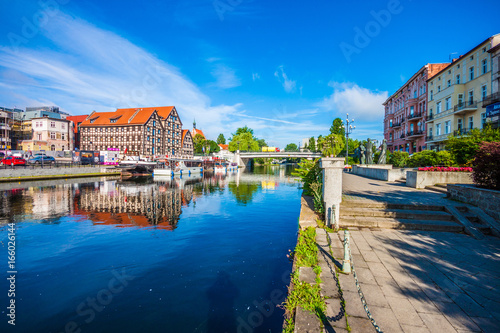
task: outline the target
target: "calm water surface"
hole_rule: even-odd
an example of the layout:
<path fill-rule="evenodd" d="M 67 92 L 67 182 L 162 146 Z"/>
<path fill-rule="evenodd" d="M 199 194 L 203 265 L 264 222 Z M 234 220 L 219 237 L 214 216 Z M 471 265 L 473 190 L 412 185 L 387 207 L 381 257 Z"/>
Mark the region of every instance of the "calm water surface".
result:
<path fill-rule="evenodd" d="M 103 179 L 84 179 L 52 182 L 5 185 L 0 194 L 0 210 L 1 270 L 7 272 L 7 223 L 16 222 L 16 329 L 7 324 L 8 286 L 6 279 L 0 280 L 1 308 L 0 332 L 281 332 L 283 310 L 275 306 L 284 300 L 291 269 L 287 254 L 295 245 L 300 205 L 299 183 L 291 177 L 289 167 L 256 168 L 252 173 L 236 173 L 202 178 L 193 176 L 180 179 L 144 180 L 140 182 Z"/>

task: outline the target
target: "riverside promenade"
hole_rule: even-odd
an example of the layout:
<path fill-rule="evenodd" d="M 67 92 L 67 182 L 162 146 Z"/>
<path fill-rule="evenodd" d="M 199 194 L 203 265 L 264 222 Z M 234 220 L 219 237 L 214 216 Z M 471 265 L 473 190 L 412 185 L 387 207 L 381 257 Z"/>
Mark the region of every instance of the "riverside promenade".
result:
<path fill-rule="evenodd" d="M 382 332 L 500 332 L 500 238 L 486 236 L 480 240 L 463 233 L 430 231 L 382 229 L 378 228 L 350 228 L 350 246 L 354 268 L 370 314 Z M 329 233 L 317 227 L 318 256 L 321 268 L 322 293 L 327 299 L 327 317 L 321 328 L 309 326 L 308 330 L 296 330 L 314 332 L 347 332 L 349 327 L 351 332 L 376 332 L 361 301 L 353 273 L 349 274 L 335 273 L 335 266 L 341 270 L 344 251 L 342 242 L 345 232 Z M 343 201 L 368 202 L 392 202 L 439 204 L 455 204 L 440 193 L 410 188 L 400 183 L 389 183 L 343 173 Z M 340 304 L 345 301 L 345 312 Z"/>

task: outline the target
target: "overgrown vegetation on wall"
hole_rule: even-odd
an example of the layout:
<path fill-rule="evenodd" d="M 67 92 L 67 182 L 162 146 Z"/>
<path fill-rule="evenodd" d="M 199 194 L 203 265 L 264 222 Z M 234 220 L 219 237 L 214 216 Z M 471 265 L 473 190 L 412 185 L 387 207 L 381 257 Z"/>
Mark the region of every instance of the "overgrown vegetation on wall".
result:
<path fill-rule="evenodd" d="M 299 167 L 291 174 L 301 178 L 303 185 L 304 195 L 314 196 L 314 203 L 315 211 L 323 215 L 324 209 L 323 197 L 322 193 L 323 187 L 322 172 L 319 166 L 320 159 L 311 160 L 303 159 L 298 165 Z"/>

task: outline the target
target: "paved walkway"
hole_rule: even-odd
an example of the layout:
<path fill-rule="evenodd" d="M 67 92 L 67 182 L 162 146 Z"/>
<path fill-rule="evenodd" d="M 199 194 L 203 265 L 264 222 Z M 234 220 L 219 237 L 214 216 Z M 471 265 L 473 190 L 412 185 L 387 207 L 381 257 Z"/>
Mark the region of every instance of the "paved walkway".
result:
<path fill-rule="evenodd" d="M 351 250 L 356 272 L 370 311 L 383 332 L 500 332 L 500 239 L 491 237 L 479 241 L 467 235 L 441 232 L 406 231 L 386 230 L 380 231 L 360 230 L 351 230 Z M 347 320 L 353 332 L 375 332 L 363 307 L 352 275 L 339 274 L 339 280 L 346 306 Z M 333 264 L 341 265 L 343 257 L 342 244 L 337 234 L 318 229 L 318 240 L 322 270 L 322 278 L 328 286 L 324 285 L 325 295 L 336 286 L 334 276 L 329 268 Z M 329 298 L 327 312 L 332 328 L 328 332 L 343 332 L 346 327 L 345 318 L 339 318 L 340 298 Z M 330 242 L 331 256 L 326 255 L 320 245 Z"/>
<path fill-rule="evenodd" d="M 488 236 L 479 241 L 465 234 L 442 232 L 387 230 L 375 230 L 351 228 L 351 250 L 354 266 L 371 314 L 383 332 L 500 332 L 500 239 Z M 367 316 L 360 299 L 353 275 L 336 274 L 334 266 L 340 267 L 344 256 L 342 243 L 343 233 L 327 233 L 322 229 L 317 229 L 317 240 L 320 260 L 323 295 L 327 297 L 327 314 L 330 327 L 326 325 L 325 332 L 346 332 L 348 322 L 352 332 L 376 332 Z M 413 203 L 451 203 L 441 194 L 430 191 L 407 188 L 404 184 L 383 182 L 345 173 L 343 180 L 344 200 L 366 200 Z M 342 312 L 341 299 L 345 300 L 346 314 Z"/>

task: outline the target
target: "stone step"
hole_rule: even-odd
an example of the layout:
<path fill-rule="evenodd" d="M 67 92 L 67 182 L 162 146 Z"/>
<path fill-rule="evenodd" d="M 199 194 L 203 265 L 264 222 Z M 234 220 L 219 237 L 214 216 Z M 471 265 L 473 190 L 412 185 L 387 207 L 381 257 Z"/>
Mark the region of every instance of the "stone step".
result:
<path fill-rule="evenodd" d="M 437 187 L 438 187 L 442 188 L 447 189 L 447 184 L 441 184 L 439 183 L 434 185 Z"/>
<path fill-rule="evenodd" d="M 341 203 L 340 208 L 371 208 L 394 209 L 422 210 L 435 211 L 444 211 L 444 207 L 438 205 L 416 204 L 409 204 L 393 203 L 379 202 L 360 200 L 346 200 Z"/>
<path fill-rule="evenodd" d="M 451 221 L 454 219 L 452 215 L 446 212 L 442 211 L 413 210 L 407 209 L 390 209 L 368 208 L 344 208 L 343 210 L 341 206 L 340 213 L 340 218 L 345 217 L 371 217 L 394 218 L 403 219 L 426 220 L 436 220 Z"/>
<path fill-rule="evenodd" d="M 462 232 L 464 231 L 464 227 L 457 223 L 451 221 L 433 220 L 423 220 L 401 219 L 382 218 L 370 217 L 341 217 L 339 223 L 341 227 L 350 227 L 371 228 L 394 229 L 420 230 L 433 231 Z"/>
<path fill-rule="evenodd" d="M 441 193 L 447 194 L 447 189 L 436 185 L 427 185 L 429 186 L 425 186 L 425 189 Z"/>

